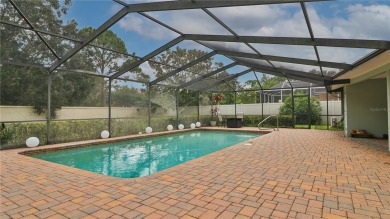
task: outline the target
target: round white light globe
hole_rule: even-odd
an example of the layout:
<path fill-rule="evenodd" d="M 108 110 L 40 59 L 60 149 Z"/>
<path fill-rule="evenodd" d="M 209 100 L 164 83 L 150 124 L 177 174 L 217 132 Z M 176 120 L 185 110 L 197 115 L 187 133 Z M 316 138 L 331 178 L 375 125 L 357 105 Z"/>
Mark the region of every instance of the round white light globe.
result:
<path fill-rule="evenodd" d="M 151 131 L 153 131 L 151 127 L 147 127 L 145 130 L 145 132 L 149 134 L 153 132 Z"/>
<path fill-rule="evenodd" d="M 173 126 L 172 125 L 168 125 L 167 128 L 168 131 L 172 131 L 173 130 Z"/>
<path fill-rule="evenodd" d="M 109 134 L 110 135 L 108 131 L 106 130 L 105 130 L 101 132 L 101 136 L 104 140 L 105 139 L 109 138 Z"/>
<path fill-rule="evenodd" d="M 191 128 L 192 129 L 193 129 L 197 126 L 193 123 L 192 122 L 190 126 Z"/>
<path fill-rule="evenodd" d="M 39 145 L 39 139 L 36 137 L 31 137 L 26 140 L 26 145 L 29 147 L 35 147 Z"/>
<path fill-rule="evenodd" d="M 201 127 L 201 123 L 200 122 L 196 122 L 196 127 L 199 127 L 197 128 Z"/>
<path fill-rule="evenodd" d="M 181 130 L 184 129 L 184 125 L 182 124 L 181 123 L 178 127 L 180 131 Z"/>

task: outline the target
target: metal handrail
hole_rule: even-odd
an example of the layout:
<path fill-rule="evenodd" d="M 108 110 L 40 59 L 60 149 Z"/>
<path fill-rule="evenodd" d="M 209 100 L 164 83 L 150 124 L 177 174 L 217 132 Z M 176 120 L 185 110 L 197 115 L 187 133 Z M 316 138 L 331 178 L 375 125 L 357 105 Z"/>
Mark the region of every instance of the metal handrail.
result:
<path fill-rule="evenodd" d="M 271 117 L 275 116 L 277 119 L 277 126 L 276 130 L 275 129 L 274 127 L 275 132 L 277 129 L 278 132 L 279 130 L 279 124 L 278 117 L 280 116 L 276 115 L 270 115 L 264 119 L 260 122 L 259 121 L 258 127 L 260 131 L 261 129 L 260 125 Z"/>

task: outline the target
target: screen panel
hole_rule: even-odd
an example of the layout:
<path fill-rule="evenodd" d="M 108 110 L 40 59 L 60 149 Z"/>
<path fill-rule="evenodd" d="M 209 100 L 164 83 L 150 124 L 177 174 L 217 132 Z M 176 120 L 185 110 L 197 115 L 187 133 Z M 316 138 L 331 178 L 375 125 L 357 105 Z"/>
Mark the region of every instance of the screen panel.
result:
<path fill-rule="evenodd" d="M 118 136 L 123 136 L 137 134 L 140 132 L 145 132 L 145 128 L 148 127 L 148 113 L 149 111 L 148 92 L 146 84 L 139 83 L 120 80 L 112 80 L 111 97 L 111 116 L 112 120 L 111 125 L 111 136 L 115 137 Z"/>
<path fill-rule="evenodd" d="M 264 55 L 269 55 L 285 57 L 300 58 L 302 59 L 317 60 L 317 58 L 315 52 L 314 47 L 310 46 L 292 45 L 267 44 L 263 44 L 257 43 L 256 44 L 252 43 L 251 45 Z"/>
<path fill-rule="evenodd" d="M 166 131 L 168 125 L 172 125 L 176 130 L 178 125 L 176 119 L 176 95 L 175 88 L 169 86 L 159 85 L 152 85 L 151 88 L 151 126 L 155 132 L 162 131 Z"/>
<path fill-rule="evenodd" d="M 318 49 L 319 55 L 322 61 L 329 61 L 334 62 L 351 64 L 366 56 L 375 50 L 371 49 L 352 48 L 334 47 L 317 47 Z"/>
<path fill-rule="evenodd" d="M 310 37 L 302 11 L 300 5 L 295 3 L 290 4 L 257 5 L 252 6 L 230 7 L 210 9 L 211 13 L 212 12 L 239 35 L 244 36 L 248 35 L 251 36 L 275 36 L 298 37 Z"/>
<path fill-rule="evenodd" d="M 57 60 L 55 56 L 36 34 L 35 32 L 23 29 L 8 25 L 0 24 L 1 44 L 1 62 L 10 62 L 17 63 L 25 65 L 29 65 L 47 67 L 51 65 L 55 60 Z"/>
<path fill-rule="evenodd" d="M 189 90 L 185 89 L 181 89 L 179 90 L 178 99 L 178 107 L 179 124 L 183 124 L 185 129 L 190 128 L 191 128 L 191 123 L 195 124 L 199 121 L 198 114 L 198 92 L 196 91 Z"/>
<path fill-rule="evenodd" d="M 51 101 L 52 111 L 56 111 L 56 117 L 52 119 L 50 133 L 52 143 L 58 143 L 84 140 L 97 139 L 101 138 L 100 135 L 103 130 L 108 130 L 108 80 L 102 77 L 87 75 L 61 70 L 55 72 L 52 78 L 52 94 Z"/>
<path fill-rule="evenodd" d="M 164 45 L 170 41 L 178 37 L 180 35 L 172 31 L 137 13 L 129 13 L 106 31 L 106 32 L 110 32 L 115 34 L 118 38 L 122 40 L 128 52 L 128 53 L 142 57 L 148 54 L 158 48 Z"/>
<path fill-rule="evenodd" d="M 200 9 L 190 9 L 188 10 L 164 11 L 152 12 L 145 13 L 157 19 L 181 32 L 185 34 L 213 34 L 232 35 L 228 31 L 203 11 Z"/>
<path fill-rule="evenodd" d="M 0 149 L 6 149 L 22 147 L 26 147 L 26 140 L 30 137 L 38 137 L 41 146 L 46 144 L 47 123 L 46 121 L 47 115 L 47 106 L 48 80 L 48 71 L 43 69 L 26 67 L 6 64 L 2 64 L 0 71 L 0 97 L 1 101 L 0 108 L 0 137 Z"/>

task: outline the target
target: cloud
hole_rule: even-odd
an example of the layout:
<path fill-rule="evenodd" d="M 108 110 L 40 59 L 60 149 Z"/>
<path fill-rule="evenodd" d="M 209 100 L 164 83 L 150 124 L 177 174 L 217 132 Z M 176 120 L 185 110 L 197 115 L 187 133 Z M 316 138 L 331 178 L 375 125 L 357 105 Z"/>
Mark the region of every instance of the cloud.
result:
<path fill-rule="evenodd" d="M 161 40 L 172 39 L 178 35 L 162 26 L 155 23 L 140 15 L 132 13 L 133 14 L 129 14 L 123 18 L 119 21 L 119 27 L 129 32 L 135 32 L 140 35 L 147 38 L 157 40 Z"/>
<path fill-rule="evenodd" d="M 320 16 L 314 8 L 308 8 L 308 12 L 311 19 L 314 33 L 316 37 L 341 38 L 364 39 L 390 40 L 390 26 L 389 22 L 390 18 L 390 6 L 386 5 L 374 5 L 366 6 L 359 4 L 346 6 L 348 7 L 344 9 L 345 16 L 330 17 Z"/>
<path fill-rule="evenodd" d="M 123 8 L 123 6 L 119 4 L 115 4 L 111 6 L 110 10 L 110 14 L 111 16 L 115 14 Z"/>
<path fill-rule="evenodd" d="M 327 16 L 320 16 L 318 11 L 315 8 L 309 7 L 308 11 L 311 21 L 315 37 L 322 38 L 339 38 L 388 40 L 390 39 L 390 25 L 388 21 L 390 20 L 390 6 L 386 5 L 374 5 L 366 6 L 359 4 L 352 5 L 348 5 L 344 10 L 344 15 L 342 16 L 339 12 L 331 17 Z M 350 48 L 318 47 L 320 58 L 325 61 L 330 61 L 346 63 L 352 63 L 368 54 L 374 50 L 368 49 Z"/>
<path fill-rule="evenodd" d="M 303 15 L 299 8 L 295 7 L 279 5 L 262 5 L 258 6 L 232 7 L 225 8 L 213 9 L 209 9 L 239 35 L 268 36 L 294 36 L 307 37 L 309 35 Z M 296 3 L 291 5 L 296 6 Z"/>
<path fill-rule="evenodd" d="M 183 33 L 188 34 L 225 34 L 229 35 L 229 32 L 204 12 L 200 9 L 194 9 L 190 10 L 181 10 L 171 11 L 157 12 L 153 12 L 147 13 L 155 18 L 160 19 L 165 23 Z"/>
<path fill-rule="evenodd" d="M 147 63 L 149 62 L 144 62 L 144 63 L 140 65 L 140 67 L 143 73 L 150 76 L 150 81 L 152 81 L 156 79 L 155 70 L 153 70 L 149 64 Z"/>

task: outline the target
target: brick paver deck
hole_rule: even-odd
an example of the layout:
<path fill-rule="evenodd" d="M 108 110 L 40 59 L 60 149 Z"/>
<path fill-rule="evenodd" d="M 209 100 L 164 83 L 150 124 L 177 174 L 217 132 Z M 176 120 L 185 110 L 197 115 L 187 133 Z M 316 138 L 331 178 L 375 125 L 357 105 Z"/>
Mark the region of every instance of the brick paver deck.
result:
<path fill-rule="evenodd" d="M 341 137 L 341 132 L 326 131 L 282 129 L 251 141 L 252 146 L 241 144 L 228 148 L 146 177 L 135 179 L 120 179 L 71 168 L 18 154 L 21 150 L 1 151 L 1 203 L 0 218 L 180 218 L 344 218 L 390 218 L 390 157 L 385 148 Z"/>

